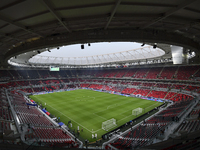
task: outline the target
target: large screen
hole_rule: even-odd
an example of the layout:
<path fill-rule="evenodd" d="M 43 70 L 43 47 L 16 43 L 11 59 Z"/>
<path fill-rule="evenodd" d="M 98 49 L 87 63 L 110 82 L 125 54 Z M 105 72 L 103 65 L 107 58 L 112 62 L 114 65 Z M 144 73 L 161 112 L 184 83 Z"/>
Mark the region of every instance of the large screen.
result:
<path fill-rule="evenodd" d="M 50 66 L 50 71 L 59 71 L 59 67 L 54 66 Z"/>

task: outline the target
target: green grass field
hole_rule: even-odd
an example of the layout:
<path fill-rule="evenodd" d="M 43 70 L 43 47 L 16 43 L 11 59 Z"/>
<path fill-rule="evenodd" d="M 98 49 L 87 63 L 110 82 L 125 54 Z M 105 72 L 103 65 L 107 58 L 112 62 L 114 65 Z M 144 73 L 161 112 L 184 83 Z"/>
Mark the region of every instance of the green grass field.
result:
<path fill-rule="evenodd" d="M 99 139 L 100 137 L 108 131 L 102 130 L 102 122 L 103 122 L 114 117 L 117 121 L 117 125 L 115 128 L 120 126 L 133 119 L 137 117 L 132 114 L 132 110 L 138 108 L 138 107 L 145 108 L 145 112 L 149 111 L 162 104 L 163 103 L 153 101 L 145 100 L 138 98 L 128 97 L 112 94 L 83 89 L 79 90 L 69 91 L 64 92 L 52 93 L 40 95 L 33 95 L 29 97 L 39 103 L 40 103 L 44 106 L 46 105 L 47 111 L 56 116 L 59 117 L 61 121 L 67 125 L 68 121 L 71 120 L 72 124 L 72 130 L 77 130 L 77 126 L 79 126 L 80 131 L 83 127 L 83 132 L 80 132 L 80 136 L 84 139 L 88 139 L 90 142 L 94 140 L 91 135 L 97 133 Z"/>

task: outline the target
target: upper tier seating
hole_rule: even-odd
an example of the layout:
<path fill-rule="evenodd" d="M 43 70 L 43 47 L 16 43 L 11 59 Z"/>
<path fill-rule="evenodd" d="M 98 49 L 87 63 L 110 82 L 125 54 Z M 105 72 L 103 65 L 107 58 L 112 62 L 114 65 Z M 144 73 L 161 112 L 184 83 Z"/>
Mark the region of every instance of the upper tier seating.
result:
<path fill-rule="evenodd" d="M 200 81 L 200 68 L 193 77 L 194 79 Z"/>
<path fill-rule="evenodd" d="M 16 80 L 17 79 L 21 79 L 21 77 L 19 75 L 18 71 L 14 70 L 9 70 L 7 71 L 11 74 L 12 78 Z"/>
<path fill-rule="evenodd" d="M 133 78 L 146 78 L 146 76 L 149 70 L 149 68 L 141 68 L 139 69 L 138 69 Z"/>
<path fill-rule="evenodd" d="M 159 79 L 172 79 L 174 77 L 175 73 L 176 72 L 178 68 L 176 67 L 165 67 L 162 71 L 160 75 Z"/>
<path fill-rule="evenodd" d="M 146 79 L 156 79 L 160 73 L 162 69 L 162 67 L 157 67 L 159 68 L 151 68 L 148 73 L 146 77 Z"/>
<path fill-rule="evenodd" d="M 119 70 L 112 70 L 114 71 L 110 71 L 110 72 L 107 76 L 107 77 L 112 78 L 116 76 L 118 74 Z"/>
<path fill-rule="evenodd" d="M 6 70 L 0 70 L 0 78 L 6 78 L 13 79 L 13 76 Z"/>
<path fill-rule="evenodd" d="M 127 72 L 126 73 L 124 76 L 125 77 L 131 77 L 136 73 L 138 69 L 131 69 Z"/>
<path fill-rule="evenodd" d="M 67 74 L 65 70 L 60 70 L 59 72 L 59 76 L 63 77 L 67 77 Z"/>
<path fill-rule="evenodd" d="M 194 73 L 199 69 L 199 66 L 180 66 L 178 70 L 178 72 L 176 78 L 176 79 L 181 80 L 189 80 Z"/>
<path fill-rule="evenodd" d="M 39 77 L 38 71 L 36 70 L 27 70 L 28 78 L 33 79 L 38 79 Z"/>
<path fill-rule="evenodd" d="M 19 75 L 20 79 L 28 79 L 29 77 L 28 78 L 28 74 L 27 70 L 17 70 L 17 72 Z"/>
<path fill-rule="evenodd" d="M 52 71 L 49 72 L 49 73 L 51 77 L 53 77 L 58 78 L 59 76 L 58 72 Z"/>
<path fill-rule="evenodd" d="M 38 70 L 38 72 L 39 76 L 43 78 L 47 78 L 50 77 L 49 71 L 45 70 Z"/>
<path fill-rule="evenodd" d="M 117 78 L 121 78 L 129 71 L 127 70 L 119 70 L 115 77 Z"/>

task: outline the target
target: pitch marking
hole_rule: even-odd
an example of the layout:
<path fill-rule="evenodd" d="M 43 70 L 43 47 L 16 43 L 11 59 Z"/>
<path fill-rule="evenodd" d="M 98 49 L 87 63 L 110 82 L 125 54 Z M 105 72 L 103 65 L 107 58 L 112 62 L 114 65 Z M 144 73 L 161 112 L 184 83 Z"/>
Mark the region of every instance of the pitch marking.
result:
<path fill-rule="evenodd" d="M 93 114 L 105 120 L 107 120 L 107 119 L 98 115 L 94 113 Z"/>
<path fill-rule="evenodd" d="M 124 120 L 126 118 L 132 116 L 132 114 L 119 120 L 118 121 Z M 156 103 L 148 107 L 145 108 L 148 108 L 154 106 L 156 104 L 158 103 Z"/>
<path fill-rule="evenodd" d="M 65 116 L 76 123 L 78 124 L 90 132 L 93 133 L 97 132 L 98 131 L 103 129 L 99 129 L 95 131 L 92 131 L 88 129 L 86 127 L 78 123 L 79 123 L 67 116 L 61 112 L 54 108 L 51 105 L 48 104 L 48 106 L 49 106 L 60 113 L 59 113 Z M 42 102 L 43 100 L 40 99 Z M 39 99 L 39 98 L 38 98 Z"/>

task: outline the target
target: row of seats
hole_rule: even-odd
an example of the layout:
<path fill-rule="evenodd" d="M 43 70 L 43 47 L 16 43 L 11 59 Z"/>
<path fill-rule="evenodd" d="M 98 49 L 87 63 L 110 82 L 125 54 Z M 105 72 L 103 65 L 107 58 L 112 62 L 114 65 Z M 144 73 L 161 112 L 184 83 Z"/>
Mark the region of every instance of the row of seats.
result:
<path fill-rule="evenodd" d="M 188 133 L 196 131 L 199 131 L 200 127 L 200 125 L 199 120 L 194 120 L 190 121 L 185 121 L 182 123 L 181 124 L 177 130 L 177 132 L 183 132 L 183 131 Z"/>
<path fill-rule="evenodd" d="M 53 126 L 53 124 L 45 117 L 33 106 L 26 105 L 27 101 L 24 99 L 22 95 L 14 94 L 16 95 L 12 95 L 12 103 L 14 107 L 14 109 L 19 120 L 20 124 L 27 124 L 43 126 Z"/>
<path fill-rule="evenodd" d="M 70 148 L 75 147 L 79 147 L 79 143 L 72 138 L 68 133 L 60 128 L 57 127 L 49 120 L 34 106 L 30 106 L 25 104 L 30 102 L 24 99 L 23 95 L 15 91 L 12 91 L 9 95 L 11 102 L 16 113 L 16 117 L 18 118 L 19 124 L 27 124 L 33 130 L 33 134 L 32 131 L 28 129 L 28 133 L 26 134 L 25 135 L 25 140 L 32 140 L 36 138 L 37 138 L 40 143 L 37 144 L 39 144 L 44 143 L 42 144 L 48 146 L 55 145 L 59 145 L 59 147 L 64 147 L 66 146 Z M 3 122 L 1 126 L 0 124 L 0 129 L 5 123 L 3 125 Z M 3 128 L 7 128 L 7 125 L 6 127 Z M 41 90 L 43 90 L 42 87 Z M 59 143 L 63 142 L 62 143 L 62 144 Z"/>
<path fill-rule="evenodd" d="M 149 120 L 144 120 L 144 122 L 136 127 L 132 129 L 127 133 L 124 135 L 119 137 L 113 142 L 108 144 L 105 148 L 108 149 L 113 149 L 108 145 L 111 145 L 116 148 L 119 149 L 131 149 L 140 147 L 151 144 L 153 138 L 156 138 L 158 134 L 163 134 L 165 130 L 165 129 L 170 122 L 175 121 L 177 120 L 178 116 L 190 102 L 189 100 L 185 100 L 180 102 L 179 102 L 167 108 L 167 109 L 160 112 Z M 198 126 L 197 128 L 194 129 L 198 129 Z"/>
<path fill-rule="evenodd" d="M 85 76 L 90 75 L 88 76 L 112 78 L 114 77 L 118 78 L 125 77 L 137 78 L 154 79 L 166 79 L 185 80 L 189 80 L 196 77 L 199 77 L 200 66 L 175 66 L 173 67 L 162 67 L 142 68 L 130 68 L 120 69 L 100 70 L 62 70 L 58 72 L 53 72 L 46 70 L 17 70 L 0 70 L 0 74 L 2 78 L 5 77 L 12 79 L 33 79 L 44 78 L 53 77 L 57 78 L 62 77 L 75 77 L 84 75 Z"/>
<path fill-rule="evenodd" d="M 1 121 L 0 126 L 0 130 L 11 130 L 11 124 L 9 122 Z"/>
<path fill-rule="evenodd" d="M 174 82 L 168 84 L 162 83 L 157 83 L 157 84 L 153 82 L 133 82 L 127 82 L 121 81 L 121 84 L 120 81 L 101 80 L 100 80 L 85 80 L 87 85 L 89 81 L 94 82 L 109 84 L 107 83 L 116 84 L 131 85 L 135 86 L 146 87 L 150 87 L 155 88 L 155 87 L 159 88 L 176 89 L 191 91 L 193 91 L 199 93 L 200 93 L 200 86 L 198 85 L 190 85 L 183 83 L 185 84 L 172 83 Z M 79 79 L 77 78 L 73 78 L 71 79 L 53 80 L 35 80 L 35 82 L 32 81 L 34 80 L 27 81 L 24 83 L 29 83 L 30 81 L 30 85 L 34 84 L 35 85 L 43 85 L 43 84 L 47 85 L 51 83 L 55 83 L 58 85 L 60 85 L 61 81 L 63 83 L 69 83 L 78 82 Z M 13 82 L 3 83 L 5 84 L 0 84 L 1 88 L 6 87 L 4 88 L 13 87 L 17 87 L 20 85 L 16 84 L 20 81 L 15 82 L 14 80 Z M 22 91 L 30 93 L 35 92 L 37 92 L 37 88 L 36 87 L 36 91 L 32 88 L 28 88 L 24 89 L 21 89 Z M 51 91 L 57 89 L 53 87 L 50 88 L 52 89 L 47 90 L 46 88 L 42 90 L 47 91 Z M 21 80 L 20 82 L 22 82 Z M 191 84 L 193 84 L 192 82 Z"/>
<path fill-rule="evenodd" d="M 50 121 L 45 118 L 46 117 L 40 116 L 40 117 L 33 114 L 31 115 L 22 113 L 18 113 L 17 116 L 20 122 L 20 124 L 28 124 L 40 126 L 51 126 L 53 125 Z"/>
<path fill-rule="evenodd" d="M 7 100 L 5 92 L 3 91 L 4 90 L 0 91 L 0 121 L 1 119 L 0 126 L 0 132 L 4 132 L 4 130 L 11 130 L 11 123 L 13 120 L 13 119 L 10 108 L 9 104 Z"/>
<path fill-rule="evenodd" d="M 46 128 L 37 127 L 33 128 L 33 130 L 35 134 L 35 136 L 36 136 L 41 139 L 57 139 L 55 140 L 60 139 L 71 140 L 71 137 L 67 134 L 65 132 L 64 133 L 62 129 L 58 128 Z"/>

